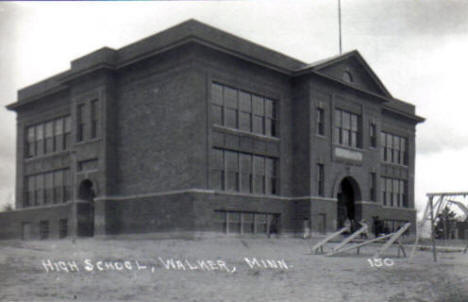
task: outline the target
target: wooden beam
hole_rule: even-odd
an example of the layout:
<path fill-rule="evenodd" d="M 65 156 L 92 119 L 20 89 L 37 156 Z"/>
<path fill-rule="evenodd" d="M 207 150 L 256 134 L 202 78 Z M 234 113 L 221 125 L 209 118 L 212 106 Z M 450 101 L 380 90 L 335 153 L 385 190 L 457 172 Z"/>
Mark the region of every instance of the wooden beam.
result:
<path fill-rule="evenodd" d="M 394 233 L 392 233 L 392 235 L 390 239 L 374 254 L 373 258 L 380 258 L 380 255 L 393 244 L 396 240 L 400 238 L 405 231 L 410 227 L 411 223 L 406 223 L 401 229 Z"/>
<path fill-rule="evenodd" d="M 324 245 L 331 240 L 340 235 L 346 231 L 349 231 L 349 227 L 343 227 L 343 228 L 334 233 L 333 233 L 322 240 L 313 246 L 311 250 L 313 254 L 314 253 L 317 253 L 317 249 L 320 248 L 320 249 L 323 254 L 323 245 Z"/>

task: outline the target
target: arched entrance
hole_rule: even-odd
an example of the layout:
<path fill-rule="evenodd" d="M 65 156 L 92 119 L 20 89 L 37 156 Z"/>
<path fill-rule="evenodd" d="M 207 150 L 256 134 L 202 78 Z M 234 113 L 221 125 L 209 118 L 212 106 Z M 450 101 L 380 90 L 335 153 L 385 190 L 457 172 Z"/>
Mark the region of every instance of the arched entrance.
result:
<path fill-rule="evenodd" d="M 78 206 L 78 236 L 94 236 L 94 204 L 95 192 L 93 187 L 93 183 L 89 179 L 85 179 L 80 183 L 78 191 L 78 199 L 81 201 Z"/>
<path fill-rule="evenodd" d="M 337 227 L 342 228 L 346 219 L 357 221 L 360 217 L 360 213 L 357 213 L 357 210 L 355 204 L 356 201 L 360 200 L 360 189 L 358 184 L 353 177 L 345 177 L 339 185 L 337 197 L 338 201 L 337 208 Z"/>

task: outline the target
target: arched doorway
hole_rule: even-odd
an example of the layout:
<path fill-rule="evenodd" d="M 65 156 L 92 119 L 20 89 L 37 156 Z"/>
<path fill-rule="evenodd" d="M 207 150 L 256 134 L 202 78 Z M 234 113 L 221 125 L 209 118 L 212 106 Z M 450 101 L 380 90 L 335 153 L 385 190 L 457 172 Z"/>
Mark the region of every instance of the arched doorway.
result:
<path fill-rule="evenodd" d="M 85 179 L 80 183 L 78 191 L 78 198 L 80 201 L 78 208 L 78 236 L 94 236 L 94 204 L 95 192 L 93 187 L 93 183 L 89 179 Z"/>
<path fill-rule="evenodd" d="M 338 201 L 337 208 L 337 227 L 342 228 L 346 219 L 357 221 L 360 217 L 359 213 L 357 213 L 355 202 L 360 200 L 360 191 L 359 186 L 355 179 L 351 177 L 345 177 L 339 185 L 337 197 Z"/>

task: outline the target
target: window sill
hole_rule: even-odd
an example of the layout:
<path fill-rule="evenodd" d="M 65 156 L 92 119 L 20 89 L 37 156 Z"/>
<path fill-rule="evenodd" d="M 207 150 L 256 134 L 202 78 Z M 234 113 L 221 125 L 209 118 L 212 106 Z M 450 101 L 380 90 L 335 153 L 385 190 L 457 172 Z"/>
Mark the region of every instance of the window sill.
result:
<path fill-rule="evenodd" d="M 408 169 L 410 167 L 407 165 L 405 165 L 394 163 L 382 161 L 381 162 L 382 165 L 386 165 L 395 167 L 404 168 Z"/>
<path fill-rule="evenodd" d="M 315 137 L 325 140 L 326 140 L 329 138 L 325 135 L 317 134 L 315 134 Z"/>
<path fill-rule="evenodd" d="M 77 146 L 85 145 L 85 144 L 98 142 L 99 141 L 103 139 L 99 137 L 97 138 L 95 138 L 81 141 L 77 142 L 76 141 L 74 145 Z"/>
<path fill-rule="evenodd" d="M 265 140 L 280 142 L 280 138 L 278 137 L 269 136 L 255 133 L 242 130 L 233 128 L 231 128 L 214 124 L 213 127 L 214 128 L 221 131 L 226 133 L 237 134 L 237 135 L 253 137 Z"/>
<path fill-rule="evenodd" d="M 63 155 L 67 155 L 72 151 L 69 149 L 67 150 L 61 151 L 57 151 L 55 152 L 42 155 L 39 156 L 29 157 L 24 158 L 24 161 L 27 162 L 31 162 L 31 161 L 47 159 L 48 158 Z"/>
<path fill-rule="evenodd" d="M 334 147 L 339 147 L 345 149 L 347 149 L 353 151 L 357 151 L 362 153 L 366 151 L 365 149 L 357 147 L 353 147 L 345 145 L 341 145 L 339 144 L 333 143 Z"/>

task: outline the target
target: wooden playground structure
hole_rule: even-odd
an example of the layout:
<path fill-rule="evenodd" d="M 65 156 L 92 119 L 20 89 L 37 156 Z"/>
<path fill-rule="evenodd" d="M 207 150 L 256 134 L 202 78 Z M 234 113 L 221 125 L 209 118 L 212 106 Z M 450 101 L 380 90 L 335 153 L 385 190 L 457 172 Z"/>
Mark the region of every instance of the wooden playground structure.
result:
<path fill-rule="evenodd" d="M 368 226 L 366 224 L 345 238 L 335 246 L 328 253 L 324 253 L 324 246 L 331 241 L 338 238 L 343 234 L 350 231 L 350 227 L 345 227 L 334 233 L 328 236 L 316 244 L 311 249 L 313 254 L 325 254 L 327 256 L 332 256 L 351 250 L 356 249 L 356 253 L 359 254 L 361 247 L 377 242 L 386 241 L 375 253 L 372 257 L 378 258 L 394 243 L 398 244 L 398 257 L 401 251 L 404 257 L 406 257 L 406 253 L 401 241 L 401 237 L 411 225 L 410 223 L 405 223 L 398 231 L 371 239 L 365 240 L 360 242 L 356 242 L 357 238 L 362 234 L 368 230 Z"/>
<path fill-rule="evenodd" d="M 356 253 L 360 254 L 360 248 L 373 243 L 384 242 L 373 255 L 373 258 L 378 258 L 388 249 L 394 244 L 398 244 L 398 258 L 402 252 L 403 257 L 408 256 L 401 241 L 402 237 L 412 224 L 406 223 L 394 233 L 384 234 L 372 239 L 361 240 L 357 238 L 368 231 L 368 225 L 364 223 L 361 227 L 342 239 L 342 235 L 351 231 L 349 226 L 344 227 L 326 237 L 311 247 L 311 254 L 323 254 L 326 256 L 332 256 L 356 249 Z M 438 216 L 444 208 L 448 205 L 456 206 L 465 216 L 465 221 L 468 221 L 468 192 L 448 192 L 446 193 L 427 193 L 428 199 L 422 219 L 418 225 L 416 237 L 409 259 L 411 260 L 414 256 L 420 240 L 422 236 L 422 231 L 426 223 L 430 223 L 431 238 L 433 258 L 436 263 L 437 259 L 437 248 L 435 238 L 435 229 Z M 342 240 L 327 252 L 324 251 L 325 246 L 332 241 L 338 241 L 341 237 Z M 467 254 L 468 248 L 468 238 L 467 243 L 462 252 Z"/>
<path fill-rule="evenodd" d="M 468 221 L 468 192 L 444 192 L 442 193 L 428 193 L 427 195 L 428 199 L 421 222 L 417 229 L 417 234 L 415 242 L 412 249 L 410 259 L 412 259 L 418 246 L 419 241 L 422 235 L 422 231 L 427 222 L 429 222 L 433 257 L 434 262 L 437 262 L 437 248 L 435 234 L 435 228 L 437 223 L 436 219 L 443 209 L 449 205 L 457 206 L 465 215 L 465 221 Z M 462 252 L 466 254 L 468 249 L 468 239 L 466 245 Z M 445 224 L 443 228 L 446 228 Z"/>

